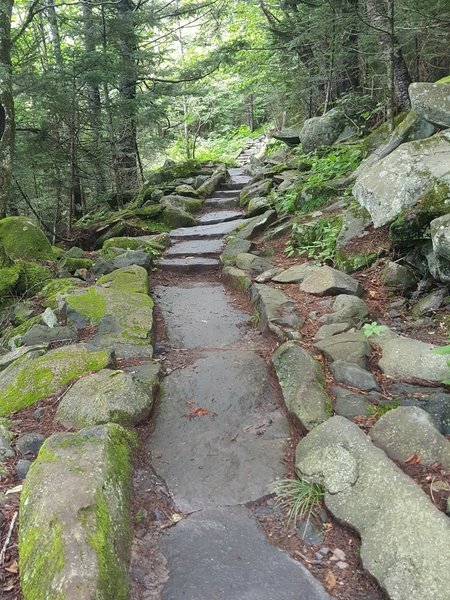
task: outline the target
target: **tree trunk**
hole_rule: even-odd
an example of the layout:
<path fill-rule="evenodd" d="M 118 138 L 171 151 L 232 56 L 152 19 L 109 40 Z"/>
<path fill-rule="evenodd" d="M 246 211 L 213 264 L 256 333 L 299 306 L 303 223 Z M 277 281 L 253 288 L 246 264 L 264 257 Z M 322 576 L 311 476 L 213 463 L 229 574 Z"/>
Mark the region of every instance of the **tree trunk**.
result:
<path fill-rule="evenodd" d="M 359 0 L 346 0 L 344 10 L 348 20 L 348 32 L 344 41 L 344 76 L 340 91 L 345 93 L 350 90 L 358 90 L 361 86 L 361 78 L 359 52 L 359 39 L 358 14 Z"/>
<path fill-rule="evenodd" d="M 53 0 L 46 0 L 47 13 L 49 24 L 51 41 L 55 63 L 59 71 L 63 69 L 63 60 L 62 56 L 60 39 L 59 28 L 57 19 L 57 15 L 55 7 Z"/>
<path fill-rule="evenodd" d="M 0 70 L 1 74 L 0 81 L 0 219 L 6 216 L 12 176 L 14 153 L 15 131 L 14 101 L 13 97 L 12 84 L 11 43 L 11 21 L 13 4 L 13 0 L 2 0 L 0 4 Z"/>
<path fill-rule="evenodd" d="M 130 0 L 118 0 L 118 47 L 120 58 L 119 92 L 120 116 L 122 124 L 117 145 L 117 166 L 116 175 L 118 202 L 120 206 L 131 199 L 138 186 L 138 169 L 136 149 L 137 145 L 136 108 L 135 104 L 137 83 L 136 60 L 136 37 L 133 19 L 133 6 Z"/>
<path fill-rule="evenodd" d="M 406 110 L 410 108 L 410 101 L 408 91 L 411 79 L 402 51 L 395 33 L 395 27 L 393 11 L 394 5 L 394 0 L 366 0 L 366 8 L 369 24 L 374 30 L 380 49 L 389 62 L 393 55 L 393 68 L 395 88 L 398 102 L 402 109 Z"/>

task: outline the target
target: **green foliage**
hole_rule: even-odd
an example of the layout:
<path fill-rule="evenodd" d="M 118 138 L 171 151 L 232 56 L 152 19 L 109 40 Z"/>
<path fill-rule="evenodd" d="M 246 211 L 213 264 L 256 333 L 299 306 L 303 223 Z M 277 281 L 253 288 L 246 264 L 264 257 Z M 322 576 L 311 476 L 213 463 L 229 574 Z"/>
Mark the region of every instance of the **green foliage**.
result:
<path fill-rule="evenodd" d="M 313 258 L 318 259 L 324 262 L 333 261 L 336 251 L 336 241 L 342 226 L 342 219 L 339 217 L 328 219 L 320 219 L 311 223 L 305 224 L 293 224 L 291 236 L 285 250 L 288 258 L 296 254 L 305 255 L 309 258 Z"/>
<path fill-rule="evenodd" d="M 384 325 L 379 325 L 377 322 L 373 321 L 374 322 L 364 324 L 363 328 L 362 326 L 362 331 L 365 336 L 369 338 L 373 335 L 375 335 L 379 336 L 388 331 L 388 327 Z"/>
<path fill-rule="evenodd" d="M 368 405 L 368 411 L 370 416 L 375 416 L 380 417 L 386 414 L 386 413 L 399 407 L 399 402 L 389 402 L 391 403 L 386 403 L 375 405 Z"/>
<path fill-rule="evenodd" d="M 300 479 L 284 479 L 280 480 L 275 483 L 276 503 L 288 511 L 288 521 L 295 523 L 299 518 L 303 519 L 305 516 L 309 517 L 314 509 L 321 504 L 324 493 L 322 486 L 309 482 L 306 478 Z"/>
<path fill-rule="evenodd" d="M 331 182 L 342 178 L 356 169 L 363 158 L 363 153 L 360 146 L 334 146 L 327 154 L 317 151 L 306 155 L 301 153 L 296 166 L 303 172 L 296 181 L 294 187 L 280 196 L 276 205 L 278 211 L 287 213 L 306 212 L 317 209 L 329 202 L 330 198 L 335 194 L 335 190 L 327 185 Z"/>

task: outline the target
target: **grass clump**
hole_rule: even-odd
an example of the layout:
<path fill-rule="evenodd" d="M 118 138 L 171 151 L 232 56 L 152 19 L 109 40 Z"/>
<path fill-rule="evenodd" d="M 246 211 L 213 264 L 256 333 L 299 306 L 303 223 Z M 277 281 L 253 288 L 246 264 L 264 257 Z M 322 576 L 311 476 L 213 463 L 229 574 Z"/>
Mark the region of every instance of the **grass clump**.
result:
<path fill-rule="evenodd" d="M 337 239 L 342 227 L 342 217 L 336 217 L 329 219 L 320 219 L 311 223 L 305 224 L 295 224 L 293 225 L 290 239 L 286 246 L 286 253 L 289 258 L 296 254 L 305 255 L 309 258 L 319 259 L 323 262 L 333 262 L 336 254 L 336 245 Z"/>
<path fill-rule="evenodd" d="M 391 402 L 389 403 L 385 403 L 377 405 L 369 405 L 368 408 L 369 416 L 374 416 L 381 417 L 386 414 L 386 413 L 399 407 L 399 402 Z"/>
<path fill-rule="evenodd" d="M 288 522 L 296 523 L 298 519 L 309 518 L 311 514 L 321 503 L 324 493 L 323 487 L 316 483 L 313 483 L 304 478 L 298 479 L 283 479 L 275 482 L 276 504 L 287 510 Z"/>

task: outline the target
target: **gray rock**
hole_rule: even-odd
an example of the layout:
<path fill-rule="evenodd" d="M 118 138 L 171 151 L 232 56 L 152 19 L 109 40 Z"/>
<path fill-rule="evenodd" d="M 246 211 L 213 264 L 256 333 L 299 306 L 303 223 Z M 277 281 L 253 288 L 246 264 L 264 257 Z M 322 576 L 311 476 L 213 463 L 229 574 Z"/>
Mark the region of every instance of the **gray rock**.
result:
<path fill-rule="evenodd" d="M 33 462 L 27 459 L 20 459 L 17 461 L 16 468 L 16 476 L 19 481 L 23 481 L 26 478 L 30 468 Z"/>
<path fill-rule="evenodd" d="M 257 197 L 253 198 L 248 202 L 247 211 L 249 217 L 253 217 L 265 212 L 271 208 L 273 204 L 273 200 L 267 197 Z"/>
<path fill-rule="evenodd" d="M 85 251 L 78 247 L 74 246 L 64 253 L 64 256 L 70 258 L 84 258 L 85 256 Z"/>
<path fill-rule="evenodd" d="M 430 230 L 433 248 L 435 255 L 448 261 L 450 261 L 450 214 L 447 214 L 431 221 L 430 226 Z"/>
<path fill-rule="evenodd" d="M 282 268 L 275 267 L 271 269 L 262 273 L 255 278 L 255 282 L 264 284 L 271 280 L 276 276 L 282 272 Z"/>
<path fill-rule="evenodd" d="M 40 344 L 42 345 L 30 346 L 22 346 L 12 351 L 0 356 L 0 371 L 6 368 L 17 360 L 20 359 L 25 360 L 25 357 L 30 360 L 44 354 L 46 350 L 47 346 Z"/>
<path fill-rule="evenodd" d="M 422 408 L 432 416 L 435 425 L 444 436 L 450 435 L 450 394 L 444 393 L 437 393 L 429 396 L 428 400 Z"/>
<path fill-rule="evenodd" d="M 36 324 L 25 333 L 22 337 L 22 343 L 27 346 L 35 346 L 43 344 L 47 345 L 56 342 L 74 342 L 77 338 L 77 334 L 75 330 L 69 327 L 55 327 L 51 328 L 47 326 Z"/>
<path fill-rule="evenodd" d="M 325 504 L 335 517 L 358 531 L 362 539 L 361 558 L 364 566 L 378 581 L 392 600 L 441 600 L 447 597 L 450 581 L 450 523 L 447 517 L 435 508 L 430 500 L 415 482 L 406 475 L 379 449 L 375 447 L 358 427 L 343 417 L 337 416 L 320 425 L 307 435 L 298 445 L 296 466 L 299 475 L 325 485 Z"/>
<path fill-rule="evenodd" d="M 279 290 L 263 284 L 253 284 L 250 289 L 251 294 L 251 298 L 257 308 L 258 324 L 258 328 L 262 331 L 269 331 L 276 335 L 278 339 L 282 340 L 289 339 L 298 339 L 300 336 L 299 332 L 306 320 L 298 311 L 295 303 L 282 292 Z"/>
<path fill-rule="evenodd" d="M 221 263 L 224 265 L 228 265 L 230 266 L 235 265 L 236 258 L 239 254 L 244 253 L 248 253 L 251 249 L 253 245 L 251 241 L 244 239 L 234 237 L 227 242 L 227 243 L 220 258 Z"/>
<path fill-rule="evenodd" d="M 316 272 L 321 267 L 308 262 L 297 265 L 295 265 L 285 270 L 279 274 L 275 276 L 272 280 L 276 283 L 299 283 L 301 282 L 310 275 Z"/>
<path fill-rule="evenodd" d="M 347 362 L 341 360 L 337 360 L 329 367 L 336 381 L 339 383 L 360 389 L 364 391 L 379 390 L 379 387 L 373 375 L 364 369 L 363 369 L 356 364 Z"/>
<path fill-rule="evenodd" d="M 244 224 L 238 230 L 235 235 L 239 238 L 248 240 L 252 239 L 269 227 L 276 220 L 277 216 L 277 212 L 271 209 L 260 215 L 246 220 Z"/>
<path fill-rule="evenodd" d="M 323 266 L 306 278 L 300 285 L 300 289 L 305 292 L 320 296 L 330 295 L 347 294 L 361 296 L 363 292 L 361 285 L 353 277 L 327 266 Z"/>
<path fill-rule="evenodd" d="M 284 402 L 289 412 L 296 416 L 306 429 L 310 430 L 328 418 L 327 407 L 330 403 L 330 399 L 324 390 L 325 378 L 320 363 L 314 359 L 308 352 L 293 342 L 287 342 L 279 347 L 272 356 L 272 361 L 282 390 Z"/>
<path fill-rule="evenodd" d="M 381 358 L 379 362 L 379 366 L 386 375 L 395 379 L 421 379 L 425 381 L 434 381 L 439 382 L 444 380 L 448 375 L 447 357 L 433 353 L 434 346 L 430 344 L 414 339 L 406 337 L 389 334 L 385 336 L 372 336 L 370 340 L 381 348 Z"/>
<path fill-rule="evenodd" d="M 108 274 L 115 270 L 115 267 L 111 261 L 107 261 L 99 257 L 92 266 L 90 270 L 93 276 L 97 277 L 103 275 Z"/>
<path fill-rule="evenodd" d="M 318 527 L 308 519 L 299 519 L 296 524 L 297 534 L 302 541 L 306 546 L 317 546 L 323 544 L 325 540 L 325 535 L 322 529 Z"/>
<path fill-rule="evenodd" d="M 252 284 L 252 280 L 245 271 L 231 266 L 225 266 L 222 271 L 222 279 L 225 284 L 240 292 L 244 292 L 248 290 Z"/>
<path fill-rule="evenodd" d="M 411 406 L 402 406 L 388 412 L 380 418 L 370 431 L 370 435 L 374 444 L 384 450 L 388 456 L 394 460 L 404 461 L 413 454 L 420 456 L 423 463 L 440 462 L 445 469 L 450 469 L 450 443 L 436 428 L 432 418 L 428 413 L 419 408 Z"/>
<path fill-rule="evenodd" d="M 263 180 L 248 184 L 242 190 L 240 194 L 240 206 L 246 206 L 253 198 L 260 198 L 266 196 L 270 190 L 272 186 L 272 179 L 263 179 Z"/>
<path fill-rule="evenodd" d="M 349 323 L 334 323 L 330 324 L 322 325 L 315 335 L 313 341 L 317 342 L 341 333 L 345 332 L 349 330 L 351 326 Z"/>
<path fill-rule="evenodd" d="M 441 307 L 444 301 L 448 294 L 447 288 L 441 288 L 434 291 L 421 298 L 414 306 L 412 310 L 412 315 L 417 318 L 428 315 L 433 313 Z"/>
<path fill-rule="evenodd" d="M 157 372 L 152 381 L 145 383 L 138 381 L 129 373 L 104 369 L 94 374 L 78 380 L 69 390 L 60 402 L 56 414 L 56 419 L 67 427 L 78 429 L 88 426 L 114 422 L 124 426 L 136 425 L 146 420 L 150 414 L 154 399 L 159 383 L 159 377 Z"/>
<path fill-rule="evenodd" d="M 287 553 L 276 548 L 268 539 L 246 507 L 226 507 L 197 512 L 169 530 L 162 542 L 162 549 L 167 558 L 170 575 L 162 590 L 162 600 L 298 600 L 302 598 L 310 600 L 333 600 L 302 564 L 290 558 Z"/>
<path fill-rule="evenodd" d="M 450 132 L 444 132 L 427 139 L 402 144 L 386 157 L 365 169 L 360 174 L 353 189 L 353 193 L 358 202 L 367 209 L 371 216 L 375 227 L 379 227 L 391 221 L 405 209 L 416 205 L 426 193 L 434 189 L 436 185 L 450 184 L 450 176 L 447 165 L 450 159 Z"/>
<path fill-rule="evenodd" d="M 249 253 L 241 253 L 236 256 L 236 261 L 235 263 L 237 268 L 251 273 L 251 275 L 258 275 L 264 272 L 273 268 L 272 264 L 266 260 L 253 254 Z"/>
<path fill-rule="evenodd" d="M 38 589 L 41 598 L 54 598 L 58 596 L 68 598 L 127 598 L 131 527 L 130 518 L 131 450 L 132 436 L 118 425 L 110 424 L 84 430 L 76 434 L 58 433 L 48 438 L 27 476 L 21 496 L 19 538 L 19 554 L 23 597 L 30 600 Z M 36 536 L 36 531 L 45 532 L 45 536 Z"/>
<path fill-rule="evenodd" d="M 420 116 L 429 122 L 440 127 L 446 128 L 450 128 L 450 85 L 446 83 L 413 82 L 409 88 L 409 93 L 413 110 Z"/>
<path fill-rule="evenodd" d="M 358 297 L 345 294 L 342 294 L 337 296 L 332 308 L 332 313 L 324 315 L 320 318 L 320 322 L 325 324 L 346 323 L 354 325 L 359 325 L 365 320 L 369 313 L 366 303 Z"/>
<path fill-rule="evenodd" d="M 370 223 L 370 216 L 364 208 L 360 207 L 350 207 L 342 213 L 343 224 L 336 241 L 336 247 L 340 249 L 352 240 L 361 236 L 364 231 L 366 226 Z"/>
<path fill-rule="evenodd" d="M 344 113 L 339 109 L 333 109 L 319 117 L 314 117 L 306 120 L 299 134 L 303 152 L 307 153 L 312 152 L 322 146 L 331 146 L 339 137 L 346 127 L 347 121 Z"/>
<path fill-rule="evenodd" d="M 16 448 L 21 455 L 24 456 L 27 454 L 37 455 L 41 447 L 45 441 L 45 437 L 41 434 L 37 432 L 29 432 L 22 435 L 17 439 L 16 444 Z"/>
<path fill-rule="evenodd" d="M 417 287 L 418 280 L 412 269 L 394 262 L 388 262 L 381 273 L 381 282 L 385 285 L 401 292 L 405 292 L 413 290 Z"/>
<path fill-rule="evenodd" d="M 4 425 L 0 425 L 0 463 L 3 462 L 6 458 L 10 458 L 15 455 L 14 451 L 11 446 L 12 441 L 14 436 Z"/>
<path fill-rule="evenodd" d="M 127 250 L 122 254 L 116 257 L 112 262 L 113 270 L 129 267 L 135 265 L 145 268 L 147 271 L 151 269 L 152 263 L 152 256 L 148 253 L 143 250 Z"/>
<path fill-rule="evenodd" d="M 351 419 L 357 416 L 368 416 L 370 404 L 365 396 L 350 391 L 340 387 L 334 386 L 331 390 L 334 395 L 335 393 L 336 399 L 334 409 L 336 414 Z"/>
<path fill-rule="evenodd" d="M 371 356 L 371 348 L 366 336 L 360 332 L 350 333 L 352 332 L 338 334 L 315 343 L 314 347 L 322 352 L 332 361 L 340 360 L 354 363 L 363 368 L 366 366 L 367 358 Z"/>

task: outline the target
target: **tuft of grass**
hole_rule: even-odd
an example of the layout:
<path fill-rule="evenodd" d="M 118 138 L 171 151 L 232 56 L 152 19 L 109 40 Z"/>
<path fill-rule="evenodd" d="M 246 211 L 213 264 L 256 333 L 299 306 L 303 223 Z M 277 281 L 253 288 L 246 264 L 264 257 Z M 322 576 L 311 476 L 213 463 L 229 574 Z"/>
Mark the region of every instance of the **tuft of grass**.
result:
<path fill-rule="evenodd" d="M 395 409 L 399 407 L 399 402 L 392 402 L 390 403 L 385 403 L 377 405 L 369 405 L 368 410 L 370 416 L 375 416 L 380 417 L 390 411 Z"/>
<path fill-rule="evenodd" d="M 310 482 L 304 478 L 299 479 L 283 479 L 275 482 L 274 487 L 276 495 L 276 504 L 287 510 L 288 518 L 288 522 L 296 523 L 299 518 L 303 519 L 306 515 L 309 520 L 310 515 L 321 502 L 324 494 L 324 490 L 322 486 L 318 484 Z"/>

